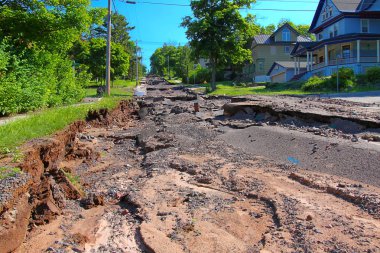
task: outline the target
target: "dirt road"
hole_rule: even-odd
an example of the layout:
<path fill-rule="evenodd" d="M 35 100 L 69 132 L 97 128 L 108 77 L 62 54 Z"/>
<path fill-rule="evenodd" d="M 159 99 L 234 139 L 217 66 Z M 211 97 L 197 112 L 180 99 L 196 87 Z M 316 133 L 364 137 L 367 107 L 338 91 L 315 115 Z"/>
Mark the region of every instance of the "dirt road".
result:
<path fill-rule="evenodd" d="M 353 120 L 345 130 L 341 130 L 336 120 L 337 112 L 305 121 L 300 112 L 290 112 L 290 106 L 278 106 L 284 98 L 267 98 L 231 104 L 230 98 L 198 98 L 200 113 L 194 113 L 194 95 L 166 84 L 162 80 L 149 78 L 148 96 L 123 106 L 111 114 L 92 115 L 96 120 L 90 121 L 76 133 L 71 144 L 66 146 L 67 151 L 56 163 L 41 157 L 49 187 L 45 192 L 51 192 L 50 204 L 34 206 L 29 217 L 28 234 L 15 252 L 211 252 L 380 252 L 380 193 L 378 173 L 379 151 L 377 144 L 376 114 L 369 113 L 361 106 Z M 9 207 L 4 209 L 0 235 L 6 235 L 5 230 L 11 230 L 18 213 Z M 76 185 L 69 184 L 55 174 L 58 169 L 79 177 L 79 181 Z M 314 102 L 333 108 L 335 101 L 311 101 L 309 110 L 315 111 Z M 265 109 L 269 99 L 277 106 L 275 112 Z M 337 106 L 345 117 L 344 109 L 353 110 L 354 104 Z M 369 159 L 370 166 L 364 169 L 359 166 L 363 159 Z M 328 117 L 332 117 L 334 128 L 327 125 Z M 327 153 L 332 154 L 324 163 L 320 161 Z M 297 148 L 284 153 L 287 145 Z M 291 97 L 287 103 L 297 103 Z M 309 105 L 302 101 L 306 111 Z M 325 148 L 330 145 L 331 153 Z M 352 170 L 364 171 L 352 173 Z"/>

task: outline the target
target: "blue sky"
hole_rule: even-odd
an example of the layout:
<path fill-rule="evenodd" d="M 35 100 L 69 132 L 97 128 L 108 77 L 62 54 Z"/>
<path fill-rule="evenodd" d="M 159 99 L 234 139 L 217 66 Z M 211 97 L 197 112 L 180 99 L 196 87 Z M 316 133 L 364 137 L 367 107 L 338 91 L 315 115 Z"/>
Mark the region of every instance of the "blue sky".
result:
<path fill-rule="evenodd" d="M 132 40 L 138 40 L 139 45 L 142 49 L 143 62 L 149 69 L 149 58 L 157 47 L 161 47 L 164 42 L 184 45 L 187 41 L 185 33 L 185 29 L 179 26 L 184 16 L 191 15 L 191 11 L 190 7 L 186 7 L 162 5 L 146 4 L 141 2 L 150 2 L 176 4 L 189 4 L 191 0 L 136 0 L 137 4 L 127 4 L 119 0 L 115 0 L 116 9 L 120 13 L 126 16 L 131 25 L 137 28 L 131 32 Z M 257 16 L 258 22 L 262 25 L 267 25 L 272 23 L 277 24 L 283 18 L 289 19 L 297 24 L 310 24 L 315 12 L 306 10 L 316 10 L 318 0 L 307 0 L 303 1 L 299 0 L 257 0 L 257 3 L 253 6 L 252 10 L 242 10 L 242 14 L 252 13 Z M 107 0 L 92 1 L 94 7 L 107 7 Z M 285 11 L 277 11 L 255 10 L 256 9 L 280 9 Z M 293 12 L 287 10 L 305 10 L 301 12 Z"/>

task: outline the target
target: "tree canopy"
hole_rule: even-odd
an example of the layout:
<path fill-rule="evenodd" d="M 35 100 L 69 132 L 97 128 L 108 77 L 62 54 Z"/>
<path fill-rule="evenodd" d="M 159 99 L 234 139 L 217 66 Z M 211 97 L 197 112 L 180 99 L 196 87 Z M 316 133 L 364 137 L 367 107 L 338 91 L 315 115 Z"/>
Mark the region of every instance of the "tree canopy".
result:
<path fill-rule="evenodd" d="M 209 59 L 212 70 L 212 89 L 216 88 L 215 84 L 216 72 L 217 67 L 225 65 L 229 63 L 236 64 L 251 60 L 251 52 L 246 46 L 247 42 L 253 35 L 253 31 L 249 21 L 252 20 L 252 15 L 245 18 L 241 15 L 239 9 L 245 7 L 249 7 L 256 1 L 252 0 L 201 0 L 191 2 L 191 8 L 193 13 L 193 17 L 189 16 L 185 17 L 181 25 L 187 29 L 186 34 L 191 46 L 196 56 Z"/>

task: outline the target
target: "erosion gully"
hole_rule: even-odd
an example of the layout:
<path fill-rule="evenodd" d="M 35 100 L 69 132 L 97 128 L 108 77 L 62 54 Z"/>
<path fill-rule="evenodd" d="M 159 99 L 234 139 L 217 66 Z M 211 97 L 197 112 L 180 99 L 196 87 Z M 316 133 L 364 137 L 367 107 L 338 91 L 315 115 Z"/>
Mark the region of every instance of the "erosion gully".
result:
<path fill-rule="evenodd" d="M 147 77 L 147 96 L 123 102 L 113 111 L 105 110 L 90 112 L 86 122 L 77 122 L 64 130 L 48 138 L 34 140 L 23 147 L 24 158 L 22 162 L 14 162 L 10 156 L 1 160 L 2 166 L 20 167 L 24 172 L 0 181 L 0 252 L 225 252 L 380 252 L 380 205 L 379 106 L 327 99 L 290 97 L 242 97 L 238 98 L 198 96 L 187 88 L 169 85 L 163 78 Z M 200 112 L 194 112 L 194 102 L 200 104 Z"/>

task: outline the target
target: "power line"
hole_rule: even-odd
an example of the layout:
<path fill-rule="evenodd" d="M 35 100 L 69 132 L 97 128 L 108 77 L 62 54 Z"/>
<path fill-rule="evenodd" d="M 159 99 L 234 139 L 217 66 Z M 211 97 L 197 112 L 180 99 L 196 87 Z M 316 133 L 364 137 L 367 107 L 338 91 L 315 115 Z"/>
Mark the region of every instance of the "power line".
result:
<path fill-rule="evenodd" d="M 112 0 L 113 8 L 114 6 L 115 13 L 118 13 L 115 3 L 115 0 Z"/>

